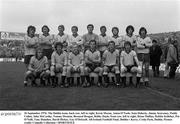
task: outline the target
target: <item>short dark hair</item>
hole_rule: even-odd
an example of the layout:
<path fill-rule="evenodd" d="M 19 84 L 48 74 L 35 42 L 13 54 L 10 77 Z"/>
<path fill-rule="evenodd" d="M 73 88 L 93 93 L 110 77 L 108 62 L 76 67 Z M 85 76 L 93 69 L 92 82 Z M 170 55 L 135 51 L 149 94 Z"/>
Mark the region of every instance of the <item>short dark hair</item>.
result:
<path fill-rule="evenodd" d="M 127 40 L 124 44 L 124 46 L 129 45 L 131 48 L 131 43 L 128 41 Z"/>
<path fill-rule="evenodd" d="M 36 31 L 36 30 L 35 26 L 29 25 L 31 26 L 28 26 L 27 30 L 27 34 L 29 34 L 29 32 L 31 29 L 35 31 Z"/>
<path fill-rule="evenodd" d="M 126 27 L 126 33 L 128 33 L 128 30 L 131 29 L 132 29 L 133 33 L 134 31 L 134 27 L 131 25 L 130 25 Z"/>
<path fill-rule="evenodd" d="M 94 29 L 94 25 L 93 24 L 89 24 L 88 23 L 87 28 L 90 26 L 92 26 Z"/>
<path fill-rule="evenodd" d="M 112 33 L 115 28 L 119 33 L 119 28 L 117 27 L 113 27 L 112 29 Z"/>
<path fill-rule="evenodd" d="M 145 27 L 141 27 L 139 31 L 139 35 L 141 35 L 141 31 L 143 31 L 144 29 L 146 35 L 147 33 L 147 31 Z"/>
<path fill-rule="evenodd" d="M 65 29 L 64 25 L 59 25 L 58 28 L 60 27 L 63 28 L 64 31 Z"/>
<path fill-rule="evenodd" d="M 106 30 L 106 26 L 101 26 L 100 29 L 101 31 L 104 27 Z"/>
<path fill-rule="evenodd" d="M 89 44 L 92 42 L 94 42 L 96 44 L 97 43 L 96 40 L 91 40 L 90 39 Z"/>
<path fill-rule="evenodd" d="M 43 25 L 42 29 L 41 29 L 43 32 L 43 28 L 47 28 L 49 33 L 50 29 L 49 28 L 47 25 Z"/>
<path fill-rule="evenodd" d="M 110 43 L 113 43 L 115 46 L 115 42 L 113 41 L 109 41 L 108 45 L 110 45 Z"/>
<path fill-rule="evenodd" d="M 157 43 L 157 40 L 153 39 L 152 42 L 153 44 L 153 42 L 156 43 Z"/>
<path fill-rule="evenodd" d="M 56 44 L 55 42 L 55 49 L 57 49 L 57 46 L 61 46 L 61 48 L 63 48 L 63 44 L 61 42 L 57 42 Z"/>
<path fill-rule="evenodd" d="M 72 28 L 76 28 L 77 32 L 78 31 L 78 27 L 76 26 L 72 26 L 71 29 L 72 31 Z"/>

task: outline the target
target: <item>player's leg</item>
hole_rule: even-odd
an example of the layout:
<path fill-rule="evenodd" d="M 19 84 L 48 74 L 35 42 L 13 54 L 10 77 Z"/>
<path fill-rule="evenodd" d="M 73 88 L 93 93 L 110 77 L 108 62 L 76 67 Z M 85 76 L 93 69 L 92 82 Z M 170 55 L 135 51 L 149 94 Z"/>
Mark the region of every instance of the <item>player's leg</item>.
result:
<path fill-rule="evenodd" d="M 52 87 L 56 87 L 55 72 L 55 66 L 51 66 L 50 69 L 50 78 L 52 83 Z"/>
<path fill-rule="evenodd" d="M 24 59 L 24 63 L 26 68 L 26 72 L 28 69 L 29 63 L 32 56 L 30 55 L 25 55 Z M 24 81 L 24 86 L 27 86 L 26 76 L 27 76 L 25 72 Z"/>
<path fill-rule="evenodd" d="M 144 81 L 146 86 L 149 86 L 149 64 L 150 66 L 149 61 L 150 59 L 148 58 L 150 58 L 149 55 L 150 54 L 144 54 L 144 58 L 145 72 L 145 76 Z"/>
<path fill-rule="evenodd" d="M 104 80 L 103 85 L 104 87 L 108 87 L 109 80 L 108 77 L 109 68 L 106 66 L 104 66 L 103 69 L 103 74 Z"/>
<path fill-rule="evenodd" d="M 71 82 L 65 81 L 66 79 L 67 70 L 67 66 L 63 66 L 65 67 L 62 67 L 62 79 L 61 77 L 62 81 L 61 80 L 62 84 L 63 85 L 66 87 L 69 87 L 70 83 Z"/>
<path fill-rule="evenodd" d="M 102 78 L 103 72 L 103 68 L 99 67 L 95 68 L 94 72 L 97 73 L 98 73 L 98 81 L 97 86 L 99 86 L 99 88 L 102 84 Z"/>
<path fill-rule="evenodd" d="M 82 68 L 84 71 L 84 75 L 81 76 L 81 82 L 83 83 L 82 86 L 85 87 L 91 86 L 90 85 L 90 81 L 89 72 L 91 71 L 89 67 L 86 66 Z M 86 78 L 87 84 L 85 81 Z"/>
<path fill-rule="evenodd" d="M 112 69 L 113 72 L 115 72 L 116 80 L 115 84 L 118 86 L 120 85 L 120 71 L 118 66 L 114 66 Z"/>
<path fill-rule="evenodd" d="M 125 67 L 121 67 L 121 73 L 122 85 L 124 87 L 126 87 L 126 76 L 127 68 Z"/>
<path fill-rule="evenodd" d="M 164 77 L 164 78 L 168 78 L 169 72 L 169 66 L 167 62 L 165 64 Z"/>
<path fill-rule="evenodd" d="M 71 66 L 67 66 L 66 70 L 67 69 L 66 73 L 67 81 L 68 82 L 72 81 L 71 80 L 71 74 L 73 71 L 73 67 Z"/>
<path fill-rule="evenodd" d="M 134 73 L 132 74 L 136 73 L 136 86 L 137 88 L 140 84 L 141 73 L 142 73 L 141 67 L 137 67 L 135 66 L 131 68 L 131 73 Z"/>
<path fill-rule="evenodd" d="M 152 65 L 153 76 L 156 77 L 156 66 L 154 65 Z"/>
<path fill-rule="evenodd" d="M 155 65 L 157 77 L 159 77 L 160 73 L 159 68 L 158 64 L 156 67 Z"/>
<path fill-rule="evenodd" d="M 46 84 L 46 80 L 47 82 L 50 76 L 50 72 L 51 71 L 47 70 L 40 73 L 40 85 L 41 83 L 44 87 Z"/>
<path fill-rule="evenodd" d="M 28 80 L 31 79 L 32 75 L 32 72 L 31 71 L 27 71 L 26 73 L 25 71 L 25 75 L 24 86 L 27 86 Z"/>

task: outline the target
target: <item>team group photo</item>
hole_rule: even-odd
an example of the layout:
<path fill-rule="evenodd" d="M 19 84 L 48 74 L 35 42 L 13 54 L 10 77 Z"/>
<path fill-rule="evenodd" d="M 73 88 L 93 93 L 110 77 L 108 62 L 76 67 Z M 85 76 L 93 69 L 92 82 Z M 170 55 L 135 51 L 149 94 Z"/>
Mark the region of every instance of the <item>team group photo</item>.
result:
<path fill-rule="evenodd" d="M 42 0 L 39 0 L 35 6 L 33 0 L 26 2 L 19 1 L 15 4 L 10 3 L 3 1 L 5 7 L 3 8 L 2 25 L 0 25 L 0 110 L 180 110 L 180 87 L 179 83 L 180 79 L 180 33 L 178 25 L 175 20 L 179 18 L 176 10 L 170 19 L 162 14 L 164 11 L 170 16 L 169 10 L 179 2 L 175 0 L 172 2 L 166 1 L 161 5 L 163 11 L 157 10 L 158 17 L 152 14 L 162 1 L 145 2 L 139 1 L 134 2 L 116 1 L 117 0 L 109 1 L 85 1 L 77 0 L 77 4 L 71 1 L 61 1 L 53 0 L 53 2 L 48 2 L 44 4 L 45 8 L 43 11 L 39 10 L 39 1 L 41 5 Z M 13 15 L 15 20 L 7 14 L 9 6 L 16 13 L 20 13 L 23 15 L 18 15 L 21 20 L 16 19 L 17 14 Z M 25 6 L 18 9 L 19 4 Z M 145 10 L 143 11 L 137 7 L 141 7 Z M 148 8 L 151 4 L 153 8 Z M 136 12 L 140 14 L 131 14 Z M 20 23 L 24 25 L 19 27 Z M 21 34 L 19 29 L 23 30 Z M 27 8 L 22 12 L 24 7 Z M 169 4 L 170 8 L 166 8 Z M 120 16 L 120 12 L 124 17 Z M 14 26 L 9 23 L 11 21 Z"/>

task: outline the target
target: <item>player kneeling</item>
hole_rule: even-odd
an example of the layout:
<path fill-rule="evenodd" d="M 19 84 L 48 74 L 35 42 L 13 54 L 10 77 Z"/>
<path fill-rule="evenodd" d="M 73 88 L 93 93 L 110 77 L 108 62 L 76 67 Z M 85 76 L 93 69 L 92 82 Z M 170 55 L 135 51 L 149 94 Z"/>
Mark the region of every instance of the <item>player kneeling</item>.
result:
<path fill-rule="evenodd" d="M 101 65 L 101 61 L 100 50 L 99 52 L 96 48 L 96 42 L 95 40 L 91 40 L 90 43 L 90 49 L 85 52 L 85 64 L 86 62 L 85 72 L 87 76 L 86 75 L 88 84 L 89 82 L 89 78 L 88 74 L 92 72 L 97 73 L 98 73 L 98 81 L 97 85 L 100 86 L 101 86 L 102 82 L 102 77 L 103 69 L 99 66 Z M 94 82 L 94 77 L 91 77 L 90 85 L 92 85 Z M 89 84 L 88 85 L 89 87 Z"/>
<path fill-rule="evenodd" d="M 63 86 L 67 87 L 68 86 L 67 83 L 65 83 L 67 67 L 67 53 L 64 51 L 63 51 L 62 47 L 63 49 L 63 44 L 60 42 L 59 42 L 55 44 L 55 50 L 52 54 L 51 57 L 51 69 L 50 67 L 51 74 L 52 86 L 55 87 L 58 85 L 58 79 L 57 75 L 58 73 L 62 73 L 62 81 L 60 85 L 62 86 L 60 87 L 65 87 Z"/>
<path fill-rule="evenodd" d="M 126 84 L 126 75 L 127 73 L 134 74 L 132 73 L 137 73 L 136 79 L 137 83 L 136 81 L 136 87 L 138 86 L 140 81 L 142 70 L 138 60 L 136 52 L 133 50 L 131 50 L 131 43 L 129 42 L 125 42 L 124 44 L 125 50 L 121 52 L 121 59 L 120 57 L 121 63 L 121 73 L 122 81 L 125 88 Z M 130 78 L 130 84 L 128 85 L 133 86 L 132 77 L 131 75 Z"/>
<path fill-rule="evenodd" d="M 103 54 L 103 59 L 102 57 L 104 65 L 103 72 L 104 70 L 103 74 L 104 78 L 105 83 L 104 81 L 104 86 L 107 87 L 109 82 L 108 73 L 110 72 L 115 73 L 116 79 L 116 85 L 118 86 L 120 82 L 120 72 L 118 64 L 119 66 L 119 52 L 116 48 L 115 50 L 115 43 L 114 41 L 110 41 L 108 45 L 108 50 L 106 50 Z"/>
<path fill-rule="evenodd" d="M 81 53 L 78 45 L 74 45 L 73 48 L 72 52 L 69 53 L 68 61 L 67 74 L 67 79 L 68 85 L 69 85 L 71 77 L 72 77 L 72 74 L 77 73 L 79 73 L 81 77 L 81 81 L 83 84 L 85 80 L 84 71 L 84 56 L 82 52 Z M 78 78 L 78 83 L 80 83 L 79 76 Z"/>
<path fill-rule="evenodd" d="M 31 81 L 31 85 L 33 86 L 37 86 L 36 79 L 39 78 L 40 78 L 40 84 L 44 86 L 45 86 L 45 79 L 46 81 L 49 77 L 50 71 L 48 70 L 49 68 L 48 61 L 47 57 L 43 55 L 43 50 L 41 48 L 37 48 L 36 51 L 36 52 L 35 56 L 31 57 L 29 66 L 28 67 L 28 71 L 26 73 L 26 80 L 27 82 L 29 78 Z M 27 84 L 24 85 L 27 86 Z"/>

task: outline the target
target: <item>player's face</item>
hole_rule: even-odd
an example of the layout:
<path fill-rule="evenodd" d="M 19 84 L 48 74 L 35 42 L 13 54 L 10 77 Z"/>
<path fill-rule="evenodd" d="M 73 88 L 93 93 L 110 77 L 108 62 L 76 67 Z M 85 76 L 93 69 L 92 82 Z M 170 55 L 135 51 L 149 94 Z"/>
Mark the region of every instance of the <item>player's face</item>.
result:
<path fill-rule="evenodd" d="M 46 27 L 45 26 L 42 30 L 43 33 L 46 34 L 48 33 L 48 28 Z"/>
<path fill-rule="evenodd" d="M 132 28 L 129 28 L 128 30 L 128 34 L 132 35 L 133 33 L 133 32 Z"/>
<path fill-rule="evenodd" d="M 143 29 L 140 34 L 142 38 L 143 37 L 146 37 L 146 33 Z"/>
<path fill-rule="evenodd" d="M 155 46 L 156 44 L 156 42 L 152 42 L 152 45 Z"/>
<path fill-rule="evenodd" d="M 110 43 L 109 45 L 109 49 L 112 50 L 116 49 L 115 48 L 115 47 L 114 43 Z"/>
<path fill-rule="evenodd" d="M 95 42 L 90 42 L 90 47 L 91 49 L 95 49 L 96 45 Z"/>
<path fill-rule="evenodd" d="M 101 34 L 105 34 L 106 32 L 106 28 L 103 28 L 99 31 L 101 31 Z"/>
<path fill-rule="evenodd" d="M 62 48 L 59 44 L 56 49 L 57 49 L 58 52 L 61 52 L 62 50 Z"/>
<path fill-rule="evenodd" d="M 93 31 L 93 26 L 88 26 L 87 31 L 88 29 L 88 33 L 92 33 Z"/>
<path fill-rule="evenodd" d="M 73 52 L 74 54 L 78 54 L 79 51 L 78 46 L 74 46 L 73 48 Z"/>
<path fill-rule="evenodd" d="M 43 54 L 42 50 L 38 50 L 37 53 L 37 57 L 40 58 L 41 58 Z"/>
<path fill-rule="evenodd" d="M 117 29 L 113 29 L 112 33 L 114 34 L 112 35 L 118 35 L 118 30 Z"/>
<path fill-rule="evenodd" d="M 29 31 L 30 36 L 31 35 L 34 35 L 35 34 L 35 30 L 32 29 L 32 27 Z"/>
<path fill-rule="evenodd" d="M 60 26 L 58 28 L 59 33 L 60 32 L 64 32 L 64 28 Z"/>
<path fill-rule="evenodd" d="M 71 30 L 73 34 L 77 34 L 77 32 L 78 32 L 76 28 L 72 28 Z"/>
<path fill-rule="evenodd" d="M 131 46 L 128 44 L 125 45 L 125 50 L 128 51 L 130 51 Z"/>

